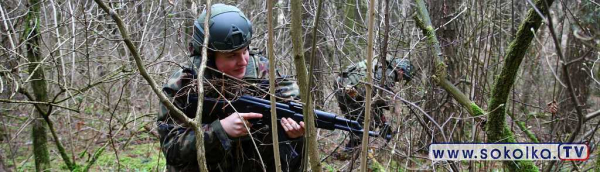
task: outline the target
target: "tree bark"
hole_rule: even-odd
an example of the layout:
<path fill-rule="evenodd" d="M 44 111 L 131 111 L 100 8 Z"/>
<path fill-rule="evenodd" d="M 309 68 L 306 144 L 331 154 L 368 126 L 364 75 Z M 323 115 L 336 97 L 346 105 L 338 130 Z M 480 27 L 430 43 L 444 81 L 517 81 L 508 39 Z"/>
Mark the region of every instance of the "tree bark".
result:
<path fill-rule="evenodd" d="M 5 171 L 10 172 L 11 170 L 5 165 L 4 160 L 4 155 L 5 155 L 3 151 L 4 150 L 0 150 L 0 169 L 1 171 Z M 1 134 L 3 133 L 0 133 L 0 135 Z M 0 136 L 1 138 L 1 135 Z"/>
<path fill-rule="evenodd" d="M 433 47 L 435 70 L 434 74 L 432 77 L 434 81 L 452 95 L 455 100 L 465 107 L 470 114 L 474 116 L 478 116 L 484 114 L 483 110 L 476 104 L 473 102 L 453 84 L 447 79 L 446 65 L 444 62 L 443 54 L 442 52 L 434 30 L 430 20 L 429 13 L 423 1 L 421 0 L 416 0 L 418 13 L 415 17 L 418 27 L 422 30 L 424 35 L 427 36 L 427 43 Z"/>
<path fill-rule="evenodd" d="M 196 155 L 197 161 L 200 171 L 204 172 L 208 172 L 208 170 L 206 162 L 204 140 L 204 131 L 202 127 L 202 114 L 203 110 L 204 88 L 203 84 L 204 78 L 204 72 L 206 67 L 208 51 L 207 46 L 202 46 L 202 54 L 201 63 L 198 70 L 197 76 L 198 76 L 197 80 L 198 98 L 197 109 L 195 117 L 195 127 L 193 127 L 195 134 L 197 154 Z M 209 24 L 211 13 L 211 0 L 206 0 L 206 15 L 204 19 L 204 31 L 209 34 L 204 34 L 204 41 L 202 45 L 208 45 L 210 29 Z"/>
<path fill-rule="evenodd" d="M 186 0 L 182 2 L 183 9 L 181 10 L 184 11 L 183 15 L 182 15 L 185 19 L 182 26 L 179 27 L 183 27 L 183 44 L 187 46 L 187 45 L 190 41 L 193 33 L 194 24 L 195 20 L 198 16 L 194 15 L 198 12 L 196 11 L 192 11 L 192 9 L 197 9 L 192 7 L 193 5 L 197 5 L 191 2 L 195 0 Z"/>
<path fill-rule="evenodd" d="M 584 45 L 578 38 L 577 40 L 572 31 L 571 33 L 567 24 L 562 28 L 568 30 L 564 33 L 568 34 L 566 40 L 561 41 L 566 41 L 565 56 L 565 63 L 570 63 L 566 69 L 569 70 L 570 76 L 566 76 L 565 73 L 561 73 L 564 80 L 567 80 L 567 77 L 576 78 L 573 82 L 573 90 L 579 102 L 585 103 L 590 95 L 589 87 L 591 80 L 586 70 L 580 70 L 586 68 L 585 61 L 593 55 L 591 48 Z M 571 98 L 568 90 L 563 87 L 559 87 L 563 91 L 558 91 L 561 93 L 560 99 L 556 102 L 562 102 L 559 106 L 559 112 L 558 114 L 564 117 L 566 121 L 562 121 L 564 128 L 564 132 L 569 133 L 573 131 L 578 124 L 576 116 L 576 106 L 577 106 Z M 587 113 L 587 106 L 582 106 L 583 113 Z M 578 11 L 582 11 L 580 6 Z"/>
<path fill-rule="evenodd" d="M 349 58 L 352 60 L 359 60 L 363 54 L 361 54 L 362 51 L 356 49 L 363 47 L 366 43 L 363 39 L 359 38 L 358 32 L 359 33 L 363 32 L 363 27 L 358 26 L 363 20 L 362 19 L 366 13 L 367 7 L 364 0 L 351 0 L 349 1 L 342 1 L 342 4 L 344 4 L 343 10 L 343 14 L 344 18 L 342 19 L 344 27 L 346 34 L 351 39 L 347 39 L 344 43 L 343 49 L 346 54 L 350 57 L 357 57 L 355 58 Z M 347 64 L 351 64 L 351 62 L 348 63 L 340 64 L 340 68 L 345 68 Z M 344 62 L 345 60 L 340 61 Z"/>
<path fill-rule="evenodd" d="M 455 25 L 458 21 L 448 22 L 453 18 L 452 14 L 458 14 L 457 7 L 460 5 L 458 0 L 430 0 L 428 4 L 430 4 L 429 9 L 434 12 L 430 14 L 431 21 L 433 28 L 437 28 L 436 37 L 439 39 L 440 49 L 443 54 L 444 62 L 447 66 L 447 74 L 448 80 L 453 81 L 467 78 L 462 78 L 464 73 L 461 71 L 460 67 L 463 62 L 455 55 L 458 51 L 452 43 L 456 37 Z M 434 115 L 438 123 L 442 123 L 454 114 L 463 110 L 460 106 L 457 106 L 449 101 L 446 93 L 442 90 L 436 88 L 435 84 L 429 84 L 426 97 L 428 98 L 425 108 L 434 111 L 438 111 Z M 456 130 L 449 138 L 458 138 L 464 130 Z M 451 125 L 444 126 L 445 131 L 449 131 L 453 130 Z M 434 136 L 436 140 L 441 140 L 441 136 L 439 133 Z M 456 125 L 460 125 L 465 121 L 459 120 Z M 431 72 L 435 72 L 435 68 L 429 69 Z M 421 138 L 425 141 L 426 138 Z M 459 90 L 465 90 L 460 88 L 459 88 Z"/>
<path fill-rule="evenodd" d="M 380 60 L 381 66 L 384 66 L 380 69 L 382 69 L 382 73 L 385 74 L 387 73 L 387 68 L 388 64 L 386 60 L 387 56 L 388 43 L 389 35 L 389 30 L 390 26 L 389 21 L 389 9 L 390 3 L 389 5 L 389 0 L 384 0 L 386 1 L 381 1 L 381 3 L 385 2 L 384 17 L 384 30 L 383 39 L 381 44 L 381 48 L 380 53 L 381 51 Z M 388 77 L 381 77 L 381 82 L 380 80 L 379 86 L 384 87 L 385 89 L 386 78 Z M 378 95 L 383 95 L 383 90 L 378 90 Z"/>
<path fill-rule="evenodd" d="M 541 24 L 542 18 L 537 14 L 535 9 L 529 9 L 525 19 L 521 24 L 518 30 L 515 38 L 510 44 L 506 53 L 506 58 L 500 74 L 496 80 L 492 92 L 492 97 L 490 101 L 488 109 L 489 113 L 488 117 L 486 134 L 487 134 L 489 142 L 516 142 L 514 135 L 508 128 L 505 119 L 507 100 L 516 79 L 519 67 L 527 51 L 532 39 L 534 38 L 534 33 L 531 31 L 537 31 Z M 530 161 L 504 161 L 504 165 L 511 171 L 538 171 L 538 168 Z M 546 16 L 547 6 L 543 5 L 544 0 L 535 0 L 535 6 Z M 552 4 L 553 0 L 545 0 L 549 7 Z"/>
<path fill-rule="evenodd" d="M 317 14 L 313 18 L 313 26 L 312 30 L 306 29 L 306 32 L 310 33 L 305 38 L 304 45 L 305 43 L 305 48 L 310 49 L 310 51 L 305 51 L 304 56 L 308 58 L 307 64 L 310 69 L 309 80 L 313 80 L 315 84 L 310 83 L 311 93 L 312 99 L 314 103 L 314 107 L 318 109 L 323 109 L 325 102 L 324 97 L 325 85 L 324 81 L 326 81 L 323 74 L 325 59 L 326 57 L 322 56 L 323 53 L 316 53 L 321 50 L 316 46 L 315 46 L 317 42 L 321 42 L 326 39 L 317 30 L 321 29 L 317 23 L 320 16 L 319 12 L 321 7 L 317 6 Z M 311 17 L 308 12 L 304 11 L 303 18 L 307 18 Z M 310 6 L 313 4 L 309 1 L 305 1 L 303 6 Z M 310 23 L 305 25 L 311 25 Z"/>
<path fill-rule="evenodd" d="M 274 37 L 273 28 L 273 2 L 267 2 L 267 8 L 268 36 L 267 47 L 269 62 L 269 92 L 271 95 L 275 95 L 275 65 L 274 46 L 273 35 Z M 278 132 L 278 127 L 271 127 L 272 139 L 275 164 L 275 169 L 277 172 L 281 172 L 281 165 Z M 271 116 L 271 126 L 278 126 L 277 121 L 276 105 L 276 101 L 275 96 L 270 96 L 271 110 L 270 108 Z"/>
<path fill-rule="evenodd" d="M 371 117 L 371 104 L 372 92 L 373 74 L 371 69 L 373 65 L 373 60 L 374 36 L 374 28 L 375 12 L 374 8 L 375 0 L 369 0 L 368 21 L 368 28 L 367 35 L 368 33 L 367 44 L 367 64 L 366 62 L 367 70 L 367 74 L 366 82 L 369 83 L 365 85 L 366 89 L 365 108 L 365 115 L 363 127 L 364 132 L 362 136 L 361 161 L 360 159 L 361 165 L 361 172 L 367 172 L 367 159 L 368 151 L 369 137 L 368 133 L 370 129 Z"/>
<path fill-rule="evenodd" d="M 310 88 L 308 88 L 309 78 L 307 69 L 305 64 L 305 60 L 303 51 L 302 28 L 302 20 L 301 16 L 302 12 L 302 3 L 298 1 L 291 1 L 291 8 L 292 13 L 291 22 L 291 28 L 294 63 L 296 66 L 296 72 L 298 76 L 298 82 L 300 89 L 302 102 L 307 106 L 302 110 L 305 117 L 304 121 L 306 126 L 305 135 L 306 149 L 305 151 L 308 155 L 308 159 L 310 163 L 311 170 L 319 172 L 321 171 L 321 166 L 319 156 L 318 146 L 316 138 L 316 129 L 314 121 L 315 120 L 314 115 L 313 104 L 310 98 Z"/>
<path fill-rule="evenodd" d="M 44 70 L 41 52 L 39 47 L 41 38 L 39 30 L 40 20 L 39 18 L 41 2 L 37 0 L 29 0 L 28 7 L 30 8 L 26 18 L 26 23 L 24 35 L 27 54 L 27 58 L 32 64 L 28 66 L 29 73 L 31 74 L 31 85 L 36 101 L 46 102 L 48 101 L 47 90 L 47 85 L 44 74 Z M 47 146 L 47 125 L 43 118 L 44 113 L 48 111 L 49 107 L 48 105 L 40 105 L 42 112 L 37 109 L 34 113 L 34 119 L 32 123 L 32 130 L 31 135 L 33 142 L 33 147 L 36 171 L 45 171 L 51 168 L 49 156 L 49 152 Z"/>
<path fill-rule="evenodd" d="M 528 47 L 534 36 L 530 29 L 537 31 L 541 23 L 541 17 L 536 13 L 534 9 L 530 9 L 526 18 L 519 28 L 516 39 L 511 43 L 507 53 L 506 61 L 501 73 L 493 88 L 491 101 L 490 101 L 487 131 L 489 142 L 515 142 L 514 136 L 508 127 L 505 122 L 505 106 L 511 89 L 516 77 L 516 73 Z M 420 19 L 417 19 L 418 26 L 422 28 L 424 33 L 428 38 L 429 44 L 433 46 L 434 52 L 436 55 L 436 61 L 435 65 L 436 69 L 434 80 L 450 93 L 451 93 L 456 100 L 468 109 L 469 113 L 475 116 L 481 115 L 485 112 L 479 106 L 472 102 L 459 90 L 450 83 L 446 78 L 446 67 L 442 53 L 429 18 L 429 14 L 422 0 L 417 0 L 417 6 Z M 530 161 L 505 161 L 504 164 L 508 167 L 510 171 L 538 171 L 538 168 Z M 545 12 L 542 0 L 535 1 L 536 7 Z M 547 0 L 548 6 L 550 6 L 553 0 Z"/>

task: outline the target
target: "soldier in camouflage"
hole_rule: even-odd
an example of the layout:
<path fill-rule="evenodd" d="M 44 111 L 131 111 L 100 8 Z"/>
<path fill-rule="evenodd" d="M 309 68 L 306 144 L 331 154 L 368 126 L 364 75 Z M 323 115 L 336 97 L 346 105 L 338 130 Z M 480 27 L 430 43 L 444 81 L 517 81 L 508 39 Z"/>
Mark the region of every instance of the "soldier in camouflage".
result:
<path fill-rule="evenodd" d="M 223 114 L 216 110 L 209 114 L 203 114 L 204 141 L 206 153 L 207 166 L 210 171 L 269 171 L 275 171 L 275 167 L 270 129 L 248 129 L 243 125 L 252 126 L 247 120 L 262 117 L 260 113 L 245 113 Z M 252 24 L 239 9 L 230 5 L 216 4 L 211 7 L 209 47 L 207 66 L 219 71 L 207 70 L 204 76 L 207 80 L 218 78 L 227 80 L 227 76 L 242 79 L 265 79 L 268 75 L 268 62 L 266 58 L 249 47 L 252 31 Z M 198 171 L 199 169 L 196 159 L 195 135 L 193 129 L 182 126 L 180 122 L 171 117 L 165 106 L 161 104 L 157 122 L 160 138 L 161 148 L 167 160 L 167 171 Z M 191 63 L 187 67 L 177 70 L 168 80 L 163 88 L 163 92 L 170 96 L 173 103 L 190 118 L 195 118 L 195 102 L 191 102 L 189 97 L 193 96 L 196 79 L 195 72 L 201 62 L 201 50 L 204 36 L 203 23 L 206 15 L 204 11 L 194 23 L 194 40 L 190 43 Z M 282 171 L 302 171 L 302 149 L 304 129 L 304 123 L 284 118 L 280 122 L 284 130 L 279 133 L 280 140 L 288 140 L 279 143 L 282 167 Z M 276 84 L 277 96 L 290 98 L 298 95 L 299 91 L 297 83 L 284 80 Z M 215 96 L 210 94 L 211 90 L 207 90 L 205 96 Z M 256 142 L 256 148 L 252 142 Z M 249 137 L 250 133 L 254 140 Z"/>
<path fill-rule="evenodd" d="M 377 63 L 377 59 L 373 61 L 374 67 L 367 67 L 366 61 L 362 61 L 347 68 L 335 81 L 335 94 L 341 111 L 346 118 L 359 121 L 362 125 L 364 119 L 365 111 L 365 99 L 366 91 L 364 82 L 366 79 L 367 69 L 372 69 L 374 76 L 373 83 L 378 86 L 384 76 L 385 77 L 385 83 L 382 87 L 389 90 L 394 86 L 396 82 L 406 81 L 407 82 L 411 80 L 411 74 L 413 67 L 407 59 L 399 59 L 387 60 L 387 65 L 386 74 L 384 75 L 382 67 Z M 383 114 L 384 110 L 389 110 L 389 107 L 384 99 L 384 95 L 377 95 L 374 88 L 373 94 L 375 99 L 372 104 L 371 112 L 373 119 L 372 128 L 380 128 L 380 132 L 384 133 L 391 133 L 391 128 Z M 353 152 L 361 143 L 361 136 L 355 134 L 351 134 L 350 139 L 343 152 Z"/>

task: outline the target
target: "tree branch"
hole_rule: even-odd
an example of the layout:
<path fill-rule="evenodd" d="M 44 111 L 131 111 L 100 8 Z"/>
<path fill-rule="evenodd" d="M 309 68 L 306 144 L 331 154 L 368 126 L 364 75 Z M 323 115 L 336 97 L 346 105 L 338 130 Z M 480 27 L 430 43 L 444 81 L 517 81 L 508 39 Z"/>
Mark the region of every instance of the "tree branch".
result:
<path fill-rule="evenodd" d="M 43 108 L 39 106 L 44 104 L 33 104 L 36 109 L 42 116 L 46 123 L 47 123 L 54 141 L 61 156 L 66 165 L 69 170 L 74 171 L 77 165 L 76 165 L 74 161 L 72 162 L 70 158 L 67 154 L 66 151 L 57 134 L 52 121 L 49 118 L 50 114 L 52 110 L 51 106 L 45 111 L 44 112 Z M 17 90 L 28 98 L 28 99 L 33 100 L 35 99 L 33 95 L 29 94 L 26 90 L 22 89 Z"/>
<path fill-rule="evenodd" d="M 468 113 L 474 116 L 484 115 L 484 111 L 476 104 L 471 101 L 467 96 L 449 81 L 447 80 L 446 65 L 444 61 L 442 52 L 430 19 L 429 14 L 423 1 L 421 0 L 417 0 L 418 15 L 414 17 L 416 21 L 417 26 L 422 30 L 424 35 L 428 37 L 428 44 L 434 47 L 433 50 L 436 55 L 435 62 L 435 73 L 432 77 L 435 82 L 453 96 L 455 100 L 456 100 L 467 109 Z"/>
<path fill-rule="evenodd" d="M 50 102 L 31 101 L 21 100 L 19 100 L 1 99 L 0 98 L 0 102 L 4 103 L 8 103 L 25 104 L 42 105 L 53 106 L 65 109 L 78 113 L 80 112 L 79 110 L 71 108 L 61 105 L 58 104 L 54 104 Z"/>
<path fill-rule="evenodd" d="M 198 96 L 197 110 L 196 111 L 195 120 L 197 127 L 194 127 L 196 143 L 197 153 L 197 161 L 200 171 L 207 172 L 208 170 L 206 163 L 205 151 L 204 146 L 204 132 L 202 127 L 200 127 L 202 124 L 202 117 L 204 93 L 203 80 L 204 72 L 206 67 L 207 59 L 207 47 L 209 39 L 210 34 L 209 27 L 209 21 L 211 17 L 211 0 L 207 0 L 206 5 L 206 14 L 204 20 L 204 33 L 201 63 L 198 70 L 197 76 L 198 76 L 197 82 Z"/>
<path fill-rule="evenodd" d="M 539 143 L 539 141 L 535 134 L 528 129 L 525 122 L 519 121 L 516 117 L 515 119 L 514 114 L 510 113 L 508 113 L 508 114 L 517 125 L 521 131 L 523 131 L 527 136 L 530 140 L 531 142 L 535 143 Z"/>
<path fill-rule="evenodd" d="M 190 126 L 197 127 L 193 121 L 185 115 L 182 111 L 175 107 L 171 101 L 167 97 L 159 88 L 153 78 L 149 75 L 144 66 L 140 55 L 135 46 L 131 40 L 122 20 L 118 14 L 113 10 L 107 6 L 100 0 L 94 0 L 102 10 L 109 14 L 115 22 L 128 49 L 132 55 L 135 61 L 136 65 L 142 76 L 148 83 L 153 91 L 158 97 L 161 103 L 170 111 L 169 115 L 170 115 L 184 124 Z"/>
<path fill-rule="evenodd" d="M 542 18 L 536 12 L 534 8 L 529 9 L 526 17 L 520 25 L 515 38 L 510 44 L 506 52 L 506 58 L 500 74 L 496 80 L 492 92 L 492 97 L 489 104 L 489 109 L 497 109 L 490 112 L 488 117 L 487 135 L 490 142 L 515 142 L 514 134 L 508 129 L 505 120 L 506 106 L 509 94 L 515 82 L 520 65 L 535 34 L 530 30 L 537 31 L 541 24 Z M 510 171 L 538 171 L 539 169 L 530 161 L 504 161 L 505 166 L 507 166 Z M 535 3 L 537 7 L 545 8 L 542 4 L 544 0 L 537 0 Z M 554 0 L 547 0 L 549 5 Z"/>
<path fill-rule="evenodd" d="M 590 113 L 586 115 L 585 116 L 585 121 L 588 121 L 596 117 L 600 116 L 600 110 L 597 110 L 597 111 Z"/>

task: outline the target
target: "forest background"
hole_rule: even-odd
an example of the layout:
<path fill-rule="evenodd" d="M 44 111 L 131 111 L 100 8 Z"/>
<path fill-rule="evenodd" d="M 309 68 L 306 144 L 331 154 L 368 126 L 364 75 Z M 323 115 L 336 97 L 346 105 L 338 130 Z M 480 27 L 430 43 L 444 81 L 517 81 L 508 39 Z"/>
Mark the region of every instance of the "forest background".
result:
<path fill-rule="evenodd" d="M 522 166 L 535 166 L 534 170 L 584 171 L 600 167 L 600 157 L 597 149 L 600 106 L 600 3 L 596 0 L 537 0 L 427 0 L 424 5 L 429 13 L 424 13 L 418 0 L 379 0 L 374 2 L 373 58 L 409 58 L 415 67 L 414 78 L 409 84 L 395 86 L 392 92 L 397 98 L 391 111 L 386 113 L 397 132 L 389 143 L 380 138 L 371 138 L 369 160 L 371 170 L 401 171 L 414 170 L 458 170 L 488 171 L 494 169 L 514 170 L 514 166 L 495 161 L 477 162 L 433 162 L 427 159 L 428 145 L 433 142 L 487 142 L 506 141 L 529 142 L 588 142 L 591 149 L 590 159 L 582 162 L 522 162 Z M 37 169 L 87 171 L 162 171 L 165 167 L 164 157 L 160 151 L 155 123 L 159 101 L 140 72 L 114 20 L 92 0 L 7 0 L 0 3 L 0 171 L 31 171 Z M 303 48 L 306 59 L 311 56 L 311 42 L 316 41 L 313 96 L 316 109 L 339 113 L 333 90 L 333 81 L 344 68 L 367 58 L 369 2 L 361 0 L 323 0 L 316 37 L 312 38 L 318 4 L 316 0 L 302 1 L 301 11 Z M 123 21 L 149 75 L 160 84 L 175 70 L 189 61 L 188 44 L 191 38 L 192 23 L 204 8 L 204 1 L 184 0 L 124 1 L 104 1 Z M 292 45 L 292 3 L 288 1 L 217 0 L 212 2 L 237 5 L 253 22 L 254 33 L 252 45 L 267 53 L 267 2 L 273 2 L 274 52 L 277 67 L 282 74 L 296 75 Z M 345 143 L 347 132 L 318 130 L 317 139 L 321 169 L 328 171 L 346 171 L 358 169 L 359 159 L 339 160 L 335 155 Z M 537 20 L 539 28 L 519 27 L 523 23 L 528 24 L 529 19 Z"/>

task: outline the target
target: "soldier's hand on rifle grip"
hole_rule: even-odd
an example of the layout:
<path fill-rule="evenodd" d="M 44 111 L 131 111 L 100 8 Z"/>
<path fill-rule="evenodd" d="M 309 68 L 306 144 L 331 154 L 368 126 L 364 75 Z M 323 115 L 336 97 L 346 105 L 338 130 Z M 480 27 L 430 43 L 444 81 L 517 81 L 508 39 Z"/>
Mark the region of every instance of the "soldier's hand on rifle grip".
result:
<path fill-rule="evenodd" d="M 293 139 L 303 136 L 305 131 L 305 126 L 304 122 L 301 121 L 299 124 L 297 122 L 290 118 L 283 118 L 280 120 L 282 126 L 285 131 L 285 132 L 288 137 L 288 138 Z"/>
<path fill-rule="evenodd" d="M 227 117 L 221 120 L 220 120 L 222 127 L 225 131 L 230 137 L 235 138 L 248 135 L 249 129 L 252 125 L 248 120 L 258 118 L 262 118 L 262 114 L 258 113 L 233 113 Z M 248 126 L 248 130 L 246 127 L 244 126 Z"/>

